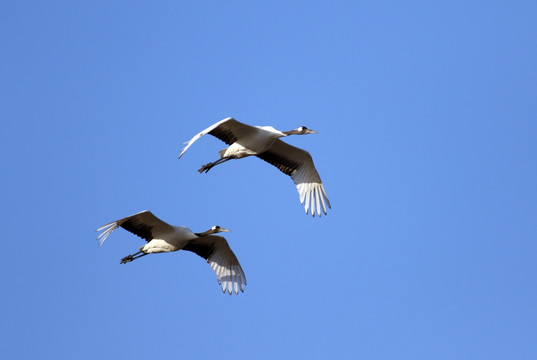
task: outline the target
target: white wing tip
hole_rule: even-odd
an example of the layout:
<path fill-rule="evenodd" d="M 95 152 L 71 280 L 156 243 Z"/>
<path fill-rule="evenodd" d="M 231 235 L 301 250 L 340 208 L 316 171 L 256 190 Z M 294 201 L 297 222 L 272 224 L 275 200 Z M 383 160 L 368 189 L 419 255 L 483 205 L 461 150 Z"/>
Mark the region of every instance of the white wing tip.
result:
<path fill-rule="evenodd" d="M 119 227 L 119 225 L 117 222 L 113 222 L 105 225 L 97 229 L 96 231 L 103 231 L 97 236 L 98 246 L 100 247 L 102 246 L 104 242 L 107 238 L 113 231 Z"/>
<path fill-rule="evenodd" d="M 183 149 L 179 155 L 178 158 L 179 159 L 184 155 L 188 147 L 187 145 L 184 149 L 183 147 Z"/>
<path fill-rule="evenodd" d="M 327 207 L 331 210 L 331 205 L 324 189 L 322 183 L 302 183 L 298 186 L 300 198 L 300 202 L 304 207 L 306 215 L 311 214 L 314 218 L 316 213 L 321 218 L 321 212 L 327 215 Z"/>
<path fill-rule="evenodd" d="M 240 265 L 236 264 L 225 266 L 220 266 L 214 263 L 216 268 L 217 280 L 224 294 L 227 292 L 230 296 L 234 293 L 238 295 L 240 288 L 240 292 L 244 292 L 244 287 L 246 284 L 246 279 Z"/>

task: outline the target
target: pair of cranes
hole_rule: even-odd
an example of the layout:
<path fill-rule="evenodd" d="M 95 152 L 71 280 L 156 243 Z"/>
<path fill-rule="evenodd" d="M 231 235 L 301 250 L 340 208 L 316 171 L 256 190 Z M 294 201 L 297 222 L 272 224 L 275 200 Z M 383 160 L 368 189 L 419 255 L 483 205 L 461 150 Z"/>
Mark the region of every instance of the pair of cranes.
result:
<path fill-rule="evenodd" d="M 304 205 L 306 214 L 321 216 L 321 211 L 326 214 L 330 204 L 319 175 L 308 152 L 283 142 L 280 138 L 292 135 L 302 135 L 318 133 L 303 126 L 289 131 L 280 131 L 270 126 L 251 126 L 240 122 L 232 118 L 226 118 L 212 125 L 194 136 L 186 145 L 180 154 L 179 158 L 199 139 L 205 134 L 209 134 L 225 142 L 229 147 L 219 152 L 220 158 L 216 161 L 204 165 L 197 171 L 206 173 L 215 166 L 233 159 L 239 159 L 250 156 L 256 156 L 276 167 L 282 172 L 292 178 L 300 195 L 300 202 Z M 230 231 L 215 225 L 203 233 L 195 233 L 186 227 L 171 225 L 159 219 L 149 211 L 142 212 L 114 221 L 99 228 L 98 242 L 100 246 L 115 229 L 121 227 L 147 241 L 135 254 L 129 255 L 121 259 L 121 263 L 127 263 L 149 254 L 185 250 L 196 253 L 208 262 L 215 273 L 224 293 L 243 291 L 246 284 L 246 277 L 238 260 L 224 237 L 215 234 Z"/>

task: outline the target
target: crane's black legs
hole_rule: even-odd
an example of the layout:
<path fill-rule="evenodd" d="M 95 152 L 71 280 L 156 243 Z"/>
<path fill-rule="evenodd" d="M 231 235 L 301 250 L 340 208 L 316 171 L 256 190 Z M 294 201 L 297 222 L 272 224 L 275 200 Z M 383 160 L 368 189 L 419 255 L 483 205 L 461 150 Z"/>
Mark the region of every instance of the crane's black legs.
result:
<path fill-rule="evenodd" d="M 144 252 L 140 251 L 134 254 L 130 255 L 129 255 L 121 259 L 121 260 L 120 264 L 124 264 L 130 262 L 143 256 L 148 255 L 147 253 L 142 253 Z"/>
<path fill-rule="evenodd" d="M 214 162 L 203 165 L 198 171 L 199 173 L 203 173 L 203 172 L 207 173 L 211 168 L 217 165 L 227 161 L 231 159 L 233 159 L 229 157 L 225 157 L 227 158 L 222 158 Z"/>

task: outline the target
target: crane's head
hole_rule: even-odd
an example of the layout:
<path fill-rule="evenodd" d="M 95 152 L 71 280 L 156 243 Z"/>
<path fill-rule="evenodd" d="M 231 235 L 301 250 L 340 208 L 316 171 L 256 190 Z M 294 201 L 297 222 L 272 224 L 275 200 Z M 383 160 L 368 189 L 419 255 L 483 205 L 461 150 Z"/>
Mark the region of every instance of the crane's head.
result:
<path fill-rule="evenodd" d="M 230 232 L 230 230 L 226 229 L 216 225 L 216 226 L 211 227 L 210 229 L 204 232 L 200 233 L 195 233 L 196 236 L 201 237 L 207 236 L 218 233 L 223 232 Z"/>
<path fill-rule="evenodd" d="M 316 134 L 319 132 L 306 128 L 308 127 L 302 126 L 299 127 L 299 128 L 289 131 L 284 131 L 283 133 L 286 135 L 301 135 L 312 134 Z"/>
<path fill-rule="evenodd" d="M 229 232 L 230 232 L 230 230 L 223 228 L 217 225 L 213 226 L 209 231 L 211 231 L 211 233 Z"/>

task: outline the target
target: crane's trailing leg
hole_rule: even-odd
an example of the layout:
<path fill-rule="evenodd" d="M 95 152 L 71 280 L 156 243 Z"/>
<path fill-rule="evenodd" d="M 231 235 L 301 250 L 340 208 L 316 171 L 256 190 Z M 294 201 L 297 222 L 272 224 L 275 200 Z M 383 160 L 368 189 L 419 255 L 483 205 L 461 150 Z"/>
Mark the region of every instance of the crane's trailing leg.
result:
<path fill-rule="evenodd" d="M 140 251 L 134 254 L 130 255 L 129 255 L 121 259 L 121 260 L 120 264 L 124 264 L 132 261 L 143 256 L 147 255 L 147 253 L 142 253 L 144 252 Z"/>
<path fill-rule="evenodd" d="M 227 158 L 222 158 L 214 162 L 203 165 L 198 171 L 199 173 L 203 173 L 203 172 L 207 173 L 211 168 L 217 165 L 232 159 L 231 157 L 225 157 Z"/>

